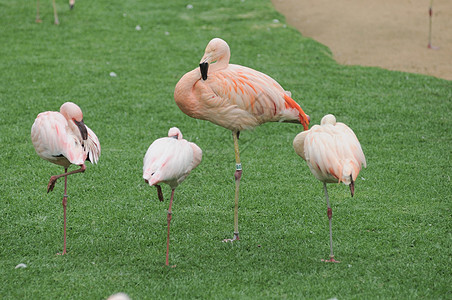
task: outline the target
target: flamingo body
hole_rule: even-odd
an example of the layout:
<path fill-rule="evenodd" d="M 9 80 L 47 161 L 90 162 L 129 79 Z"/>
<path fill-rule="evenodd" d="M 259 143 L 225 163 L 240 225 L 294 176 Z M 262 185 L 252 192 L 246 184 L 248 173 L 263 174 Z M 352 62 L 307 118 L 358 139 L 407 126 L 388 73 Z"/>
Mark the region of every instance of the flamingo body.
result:
<path fill-rule="evenodd" d="M 166 264 L 168 267 L 169 263 L 170 224 L 172 217 L 172 205 L 174 197 L 174 193 L 177 186 L 182 183 L 192 170 L 198 166 L 202 158 L 202 150 L 195 144 L 187 141 L 183 138 L 182 134 L 178 128 L 174 127 L 168 131 L 168 137 L 160 138 L 154 141 L 148 149 L 145 155 L 143 163 L 143 179 L 151 186 L 156 186 L 160 201 L 163 201 L 163 195 L 159 183 L 167 183 L 171 188 L 171 195 L 167 219 L 167 241 Z"/>
<path fill-rule="evenodd" d="M 143 174 L 143 178 L 152 186 L 162 183 L 167 183 L 173 190 L 188 176 L 191 171 L 198 166 L 202 158 L 202 150 L 196 144 L 189 142 L 183 138 L 182 134 L 178 128 L 171 128 L 168 137 L 160 138 L 156 140 L 151 144 L 146 153 L 144 159 Z"/>
<path fill-rule="evenodd" d="M 209 63 L 217 61 L 210 66 L 206 80 L 202 79 L 201 70 L 197 68 L 185 74 L 179 81 L 176 86 L 174 95 L 176 103 L 183 112 L 194 118 L 211 121 L 213 123 L 233 131 L 240 131 L 246 129 L 250 129 L 267 122 L 301 122 L 306 130 L 310 120 L 297 103 L 291 98 L 290 93 L 286 91 L 273 79 L 268 75 L 244 66 L 229 64 L 230 51 L 227 42 L 215 37 L 208 45 L 201 61 Z"/>
<path fill-rule="evenodd" d="M 352 180 L 355 181 L 361 169 L 362 164 L 366 168 L 366 160 L 360 144 L 354 132 L 346 125 L 340 122 L 336 122 L 336 118 L 331 114 L 323 117 L 321 121 L 321 125 L 314 125 L 310 130 L 302 132 L 296 136 L 293 142 L 294 149 L 307 163 L 312 173 L 318 180 L 328 183 L 335 183 L 342 182 L 347 185 L 350 185 Z"/>
<path fill-rule="evenodd" d="M 238 230 L 238 207 L 239 187 L 242 171 L 238 146 L 239 131 L 250 129 L 267 122 L 283 122 L 302 123 L 304 130 L 308 128 L 309 118 L 295 101 L 291 97 L 291 93 L 283 89 L 280 84 L 269 76 L 253 69 L 246 67 L 229 63 L 230 51 L 228 44 L 223 39 L 215 38 L 208 43 L 200 63 L 200 67 L 185 74 L 176 85 L 174 94 L 175 102 L 184 113 L 191 117 L 209 121 L 232 131 L 233 135 L 236 161 L 236 171 L 234 175 L 236 183 L 234 219 L 234 238 L 223 241 L 234 241 L 239 239 Z"/>
<path fill-rule="evenodd" d="M 337 121 L 333 115 L 329 114 L 322 118 L 321 125 L 315 125 L 310 130 L 302 132 L 295 137 L 293 144 L 296 153 L 306 161 L 313 175 L 323 183 L 327 206 L 327 215 L 329 220 L 330 242 L 330 259 L 321 261 L 332 262 L 340 262 L 334 259 L 332 233 L 332 211 L 327 190 L 327 183 L 342 183 L 349 185 L 352 197 L 354 194 L 354 184 L 363 164 L 366 168 L 366 160 L 360 144 L 354 132 L 346 125 Z"/>

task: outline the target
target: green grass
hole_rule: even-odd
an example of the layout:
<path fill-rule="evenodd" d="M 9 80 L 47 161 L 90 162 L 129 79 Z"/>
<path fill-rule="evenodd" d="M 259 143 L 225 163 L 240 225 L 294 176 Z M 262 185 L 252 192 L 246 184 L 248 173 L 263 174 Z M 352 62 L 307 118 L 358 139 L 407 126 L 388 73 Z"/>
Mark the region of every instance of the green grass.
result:
<path fill-rule="evenodd" d="M 69 12 L 66 1 L 57 1 L 61 25 L 54 27 L 51 1 L 41 1 L 42 24 L 35 24 L 35 2 L 0 0 L 0 142 L 2 149 L 0 153 L 0 299 L 104 299 L 112 293 L 124 291 L 134 299 L 185 298 L 222 299 L 300 298 L 319 299 L 419 298 L 452 299 L 452 189 L 451 185 L 452 117 L 452 82 L 431 77 L 372 68 L 341 66 L 335 63 L 326 47 L 285 26 L 283 17 L 274 10 L 269 1 L 250 0 L 204 1 L 78 1 L 74 10 Z M 209 40 L 221 36 L 232 48 L 231 62 L 248 66 L 269 74 L 289 90 L 317 125 L 324 114 L 331 113 L 353 128 L 361 142 L 368 164 L 357 180 L 355 198 L 351 198 L 345 185 L 329 185 L 334 214 L 333 229 L 336 256 L 341 264 L 324 264 L 319 261 L 329 255 L 326 209 L 322 186 L 292 149 L 292 140 L 302 127 L 292 124 L 266 124 L 241 135 L 240 142 L 243 172 L 239 218 L 241 241 L 234 244 L 221 243 L 233 232 L 234 156 L 231 132 L 208 122 L 192 119 L 182 113 L 173 100 L 174 86 L 184 73 L 196 67 Z M 63 170 L 37 157 L 30 139 L 30 128 L 37 114 L 46 110 L 57 110 L 62 103 L 71 99 L 82 107 L 86 124 L 96 132 L 103 146 L 99 165 L 88 165 L 86 173 L 69 177 L 68 234 L 68 256 L 55 255 L 62 247 L 62 180 L 49 195 L 45 189 L 50 176 Z M 145 185 L 141 177 L 143 155 L 153 140 L 166 134 L 171 126 L 179 126 L 185 138 L 198 144 L 204 151 L 203 162 L 176 191 L 171 236 L 170 262 L 177 268 L 164 268 L 168 200 L 160 204 L 154 189 Z M 20 262 L 28 265 L 26 269 L 14 269 Z M 165 198 L 169 198 L 169 188 L 164 186 Z"/>

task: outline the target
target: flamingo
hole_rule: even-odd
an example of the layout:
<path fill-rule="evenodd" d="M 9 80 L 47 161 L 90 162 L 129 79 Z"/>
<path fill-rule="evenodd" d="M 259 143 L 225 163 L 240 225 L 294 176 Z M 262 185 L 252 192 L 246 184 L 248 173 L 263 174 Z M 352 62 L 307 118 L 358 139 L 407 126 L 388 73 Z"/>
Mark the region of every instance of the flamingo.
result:
<path fill-rule="evenodd" d="M 334 259 L 332 236 L 332 210 L 330 206 L 326 183 L 339 183 L 341 182 L 350 187 L 351 196 L 353 197 L 354 193 L 354 184 L 363 164 L 366 168 L 366 160 L 360 144 L 352 129 L 343 123 L 337 122 L 335 116 L 331 114 L 326 114 L 321 121 L 321 125 L 315 125 L 310 130 L 299 133 L 294 139 L 293 144 L 296 153 L 306 161 L 313 175 L 323 183 L 327 206 L 327 213 L 329 221 L 330 243 L 330 259 L 321 261 L 330 262 L 339 262 Z"/>
<path fill-rule="evenodd" d="M 168 137 L 159 138 L 152 143 L 146 152 L 143 163 L 143 177 L 146 183 L 157 188 L 159 201 L 164 201 L 160 183 L 167 183 L 171 188 L 171 195 L 169 207 L 167 215 L 167 241 L 166 266 L 169 266 L 169 250 L 170 224 L 172 217 L 172 206 L 175 190 L 178 185 L 183 182 L 190 172 L 200 164 L 202 157 L 202 150 L 196 144 L 189 142 L 183 138 L 181 131 L 177 127 L 169 128 Z"/>
<path fill-rule="evenodd" d="M 62 255 L 66 254 L 66 218 L 67 196 L 67 176 L 85 171 L 86 167 L 84 163 L 87 160 L 94 164 L 98 161 L 100 155 L 101 149 L 98 138 L 92 130 L 84 124 L 82 111 L 79 106 L 71 102 L 66 102 L 60 108 L 60 112 L 48 111 L 38 114 L 31 129 L 31 139 L 37 154 L 43 159 L 64 167 L 64 173 L 59 175 L 51 176 L 47 188 L 47 193 L 53 190 L 58 178 L 65 177 L 64 193 L 62 202 L 64 219 L 64 242 Z M 72 164 L 80 166 L 80 169 L 68 172 L 68 168 Z"/>
<path fill-rule="evenodd" d="M 54 23 L 55 25 L 59 25 L 59 21 L 58 17 L 57 12 L 55 1 L 56 0 L 52 0 L 54 12 Z M 42 21 L 39 16 L 39 10 L 40 0 L 37 0 L 37 8 L 36 23 L 41 23 Z M 71 10 L 72 10 L 75 4 L 75 0 L 69 0 L 69 5 Z"/>
<path fill-rule="evenodd" d="M 214 38 L 208 44 L 200 63 L 200 67 L 188 72 L 180 79 L 175 88 L 174 97 L 179 108 L 190 117 L 209 121 L 232 131 L 234 144 L 236 165 L 235 180 L 234 239 L 224 239 L 225 242 L 239 240 L 238 217 L 239 185 L 243 170 L 240 159 L 238 141 L 240 131 L 253 128 L 267 122 L 284 122 L 301 123 L 306 131 L 308 127 L 309 118 L 292 98 L 290 92 L 286 91 L 273 79 L 267 75 L 247 67 L 233 64 L 229 64 L 230 54 L 230 49 L 227 43 L 219 38 Z"/>

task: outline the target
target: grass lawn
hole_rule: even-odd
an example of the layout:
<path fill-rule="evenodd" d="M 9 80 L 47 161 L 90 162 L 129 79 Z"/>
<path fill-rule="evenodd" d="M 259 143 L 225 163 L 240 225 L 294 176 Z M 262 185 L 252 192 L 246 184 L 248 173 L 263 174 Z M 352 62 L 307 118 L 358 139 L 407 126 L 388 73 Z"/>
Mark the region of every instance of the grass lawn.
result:
<path fill-rule="evenodd" d="M 394 298 L 452 299 L 452 82 L 431 77 L 372 68 L 336 65 L 327 48 L 285 25 L 283 17 L 274 10 L 269 0 L 183 1 L 105 0 L 77 1 L 74 11 L 69 11 L 67 1 L 57 0 L 61 25 L 54 26 L 51 0 L 41 1 L 41 24 L 35 24 L 35 1 L 0 0 L 0 167 L 0 299 L 103 299 L 120 290 L 135 299 L 201 298 L 206 299 L 255 299 L 268 298 L 349 299 Z M 316 125 L 326 113 L 334 113 L 338 120 L 349 125 L 360 139 L 368 164 L 357 180 L 355 197 L 351 198 L 345 185 L 328 185 L 333 211 L 333 235 L 336 257 L 341 264 L 324 264 L 320 260 L 328 257 L 328 222 L 322 184 L 312 176 L 306 164 L 292 149 L 292 140 L 303 127 L 292 124 L 265 124 L 239 136 L 243 171 L 239 215 L 240 241 L 233 244 L 220 242 L 224 238 L 232 238 L 234 195 L 234 150 L 230 131 L 208 122 L 189 118 L 178 109 L 173 98 L 174 86 L 182 75 L 197 66 L 208 42 L 213 36 L 225 39 L 231 47 L 231 62 L 251 67 L 270 75 L 292 94 Z M 49 177 L 63 170 L 36 156 L 30 137 L 31 126 L 38 112 L 58 109 L 64 101 L 74 101 L 83 109 L 85 122 L 100 138 L 102 154 L 98 165 L 88 165 L 85 173 L 68 178 L 68 256 L 56 256 L 62 248 L 62 207 L 63 181 L 59 180 L 53 192 L 45 193 Z M 170 263 L 176 268 L 164 267 L 166 246 L 166 213 L 169 201 L 159 203 L 155 190 L 142 181 L 142 158 L 152 141 L 165 135 L 171 126 L 179 126 L 185 138 L 198 144 L 204 151 L 203 161 L 176 191 L 171 229 Z M 164 186 L 165 199 L 169 199 L 170 187 Z M 14 269 L 20 263 L 25 263 L 28 268 Z"/>

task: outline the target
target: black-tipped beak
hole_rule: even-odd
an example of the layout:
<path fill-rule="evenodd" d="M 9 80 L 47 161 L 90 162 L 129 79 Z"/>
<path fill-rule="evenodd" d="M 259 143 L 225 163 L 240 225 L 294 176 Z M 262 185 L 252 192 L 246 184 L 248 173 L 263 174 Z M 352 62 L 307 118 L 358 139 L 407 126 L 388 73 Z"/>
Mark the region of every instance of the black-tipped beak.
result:
<path fill-rule="evenodd" d="M 198 66 L 200 66 L 201 76 L 202 74 L 202 79 L 205 80 L 207 79 L 207 76 L 209 64 L 207 62 L 203 62 Z"/>
<path fill-rule="evenodd" d="M 75 124 L 76 124 L 79 129 L 83 140 L 87 140 L 88 134 L 86 127 L 82 119 L 80 122 L 79 122 L 75 120 L 73 120 Z"/>
<path fill-rule="evenodd" d="M 74 7 L 73 3 L 72 6 L 70 3 L 69 7 L 70 5 L 70 9 L 71 11 Z"/>

